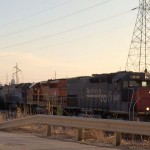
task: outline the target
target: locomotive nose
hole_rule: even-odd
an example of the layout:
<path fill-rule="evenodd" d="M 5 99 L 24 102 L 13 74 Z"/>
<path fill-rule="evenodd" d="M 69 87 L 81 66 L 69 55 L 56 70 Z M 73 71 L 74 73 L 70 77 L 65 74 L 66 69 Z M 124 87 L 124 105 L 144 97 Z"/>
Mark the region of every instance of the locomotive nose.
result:
<path fill-rule="evenodd" d="M 138 89 L 135 95 L 135 99 L 138 99 L 139 97 L 139 101 L 137 103 L 137 108 L 138 112 L 149 112 L 150 110 L 150 105 L 149 107 L 150 99 L 150 88 L 148 87 L 142 87 Z"/>

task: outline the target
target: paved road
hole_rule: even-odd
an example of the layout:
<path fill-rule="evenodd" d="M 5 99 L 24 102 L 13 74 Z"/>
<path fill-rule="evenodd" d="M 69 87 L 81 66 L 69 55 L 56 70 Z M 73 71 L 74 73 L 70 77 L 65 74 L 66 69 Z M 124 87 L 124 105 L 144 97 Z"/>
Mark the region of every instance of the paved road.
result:
<path fill-rule="evenodd" d="M 82 144 L 78 142 L 74 142 L 70 141 L 61 140 L 49 138 L 42 138 L 37 136 L 25 134 L 12 133 L 6 132 L 0 132 L 0 150 L 116 150 L 120 149 L 121 150 L 122 148 L 111 147 L 110 145 L 106 145 L 102 144 L 103 145 L 94 146 L 86 144 Z"/>

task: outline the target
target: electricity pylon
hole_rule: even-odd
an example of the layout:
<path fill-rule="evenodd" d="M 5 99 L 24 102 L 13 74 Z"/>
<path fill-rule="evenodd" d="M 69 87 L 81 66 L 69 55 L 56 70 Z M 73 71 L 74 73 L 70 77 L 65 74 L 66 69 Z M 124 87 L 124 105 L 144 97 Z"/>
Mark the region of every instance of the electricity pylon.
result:
<path fill-rule="evenodd" d="M 144 72 L 150 71 L 150 0 L 139 0 L 139 2 L 138 13 L 136 21 L 132 38 L 130 47 L 126 64 L 126 69 L 124 70 L 130 71 L 141 72 L 145 71 Z"/>
<path fill-rule="evenodd" d="M 14 67 L 16 71 L 13 73 L 13 80 L 14 78 L 14 74 L 16 77 L 16 84 L 19 84 L 19 81 L 18 72 L 22 72 L 21 71 L 18 67 L 18 66 L 17 62 L 15 67 Z"/>

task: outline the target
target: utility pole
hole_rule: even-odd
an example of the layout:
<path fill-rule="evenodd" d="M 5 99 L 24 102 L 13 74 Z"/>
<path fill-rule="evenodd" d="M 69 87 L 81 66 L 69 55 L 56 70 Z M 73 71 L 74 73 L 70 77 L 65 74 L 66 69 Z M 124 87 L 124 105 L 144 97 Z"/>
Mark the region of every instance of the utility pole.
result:
<path fill-rule="evenodd" d="M 13 80 L 14 78 L 14 74 L 16 77 L 16 84 L 19 84 L 19 80 L 18 73 L 22 71 L 18 68 L 18 64 L 16 62 L 16 66 L 12 67 L 16 70 L 15 71 L 13 74 Z"/>
<path fill-rule="evenodd" d="M 126 65 L 126 69 L 124 70 L 130 71 L 141 72 L 145 71 L 144 72 L 150 71 L 150 0 L 139 0 L 138 14 L 137 17 L 135 25 L 134 30 L 132 37 L 131 43 L 128 55 Z"/>

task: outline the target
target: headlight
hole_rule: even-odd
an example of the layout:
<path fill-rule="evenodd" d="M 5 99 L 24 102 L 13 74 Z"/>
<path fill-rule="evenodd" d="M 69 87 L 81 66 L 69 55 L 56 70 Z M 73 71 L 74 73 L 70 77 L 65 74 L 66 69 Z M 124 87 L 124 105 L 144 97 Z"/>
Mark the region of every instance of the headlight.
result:
<path fill-rule="evenodd" d="M 150 109 L 148 106 L 146 109 L 146 111 L 149 111 Z"/>

